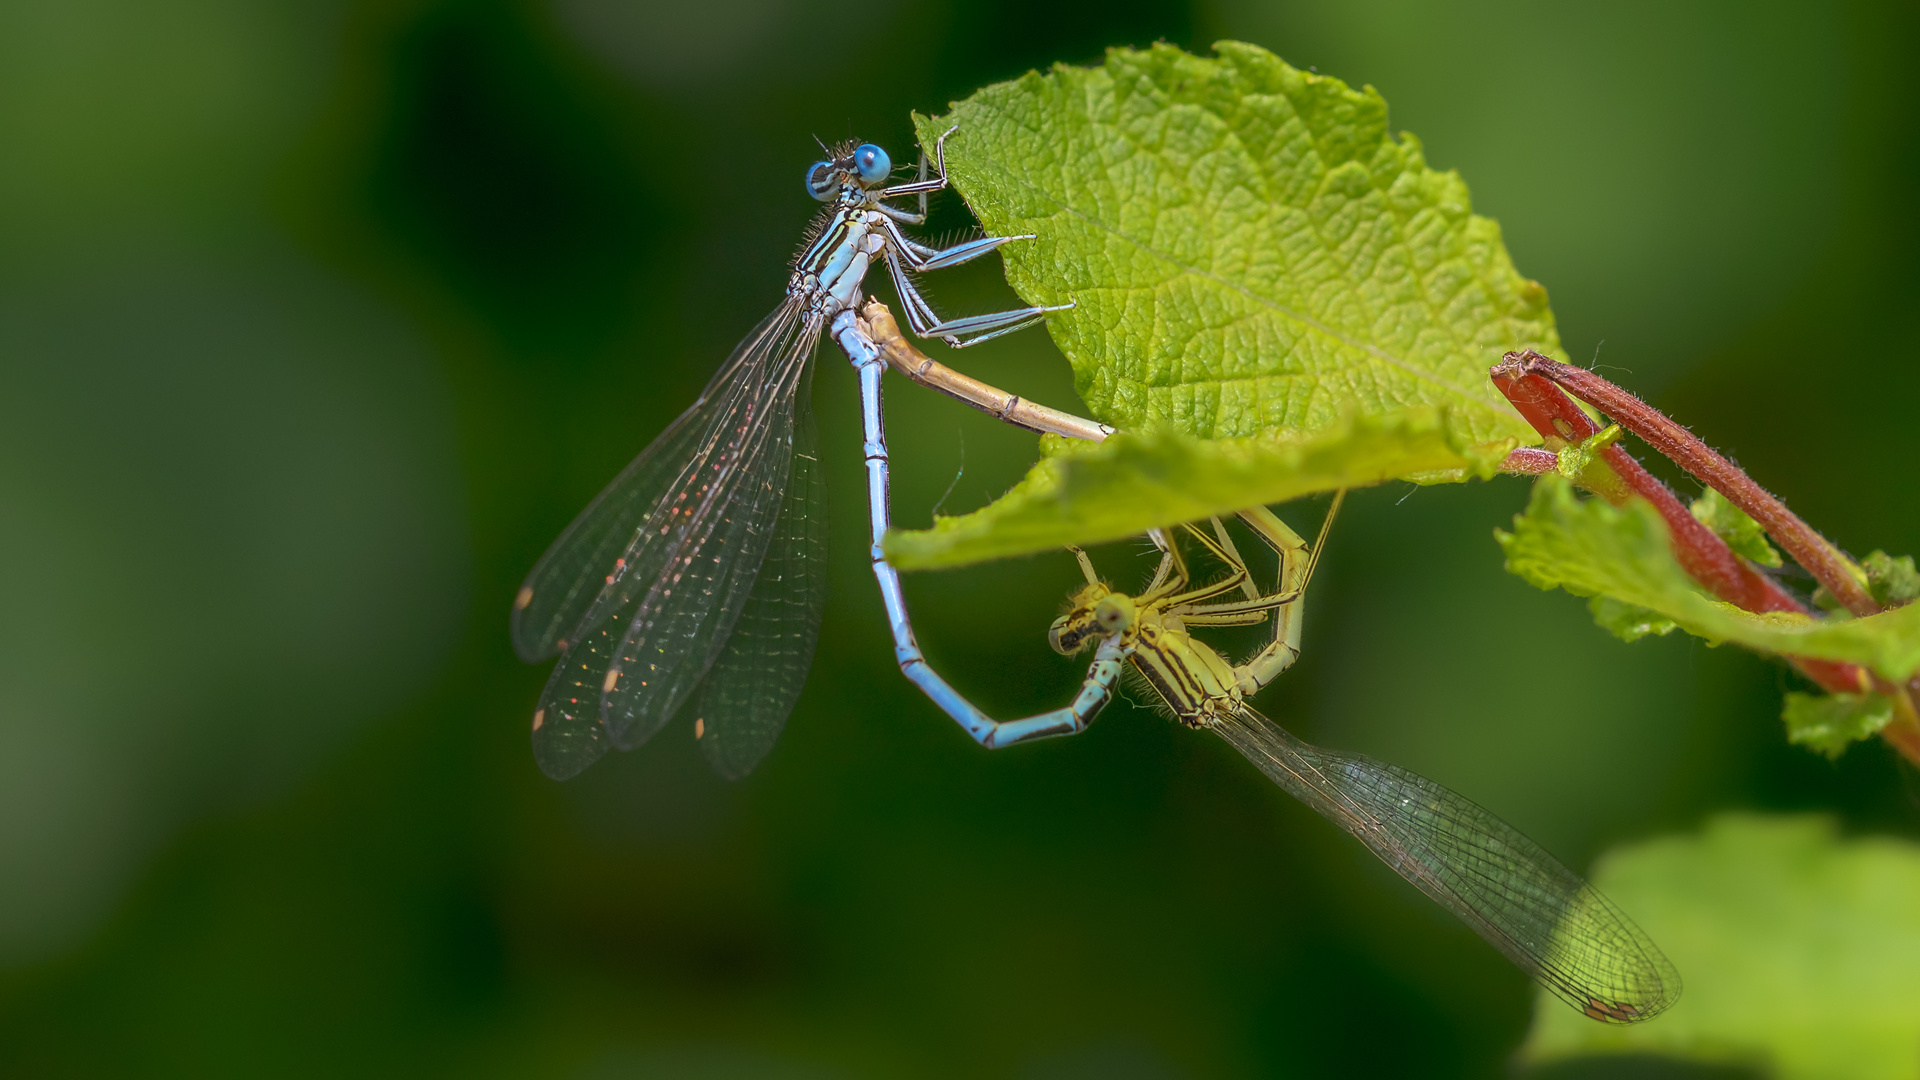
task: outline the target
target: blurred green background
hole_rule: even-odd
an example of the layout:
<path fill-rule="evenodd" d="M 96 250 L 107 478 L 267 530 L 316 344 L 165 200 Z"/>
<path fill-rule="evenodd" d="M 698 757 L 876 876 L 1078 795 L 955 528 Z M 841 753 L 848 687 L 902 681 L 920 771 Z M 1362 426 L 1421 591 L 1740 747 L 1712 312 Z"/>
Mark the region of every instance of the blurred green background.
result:
<path fill-rule="evenodd" d="M 865 527 L 852 378 L 824 351 L 815 393 L 833 496 L 833 593 L 810 686 L 773 756 L 745 783 L 713 779 L 680 728 L 563 786 L 533 768 L 526 723 L 547 670 L 517 663 L 506 642 L 507 606 L 522 575 L 573 514 L 689 401 L 731 344 L 775 302 L 811 203 L 799 182 L 821 139 L 861 135 L 911 160 L 909 116 L 1048 62 L 1092 63 L 1106 45 L 1244 39 L 1383 94 L 1439 167 L 1459 168 L 1526 273 L 1550 287 L 1568 349 L 1679 416 L 1849 549 L 1920 549 L 1907 434 L 1919 388 L 1916 15 L 1911 3 L 1523 3 L 907 0 L 835 7 L 770 0 L 486 0 L 404 3 L 25 0 L 0 6 L 0 926 L 0 1074 L 30 1076 L 1094 1077 L 1481 1076 L 1500 1074 L 1528 1025 L 1531 987 L 1505 960 L 1218 743 L 1122 705 L 1080 738 L 995 754 L 980 751 L 897 676 L 858 538 Z M 1578 867 L 1612 844 L 1693 827 L 1715 809 L 1832 808 L 1852 830 L 1920 836 L 1910 785 L 1877 742 L 1832 764 L 1784 744 L 1777 715 L 1785 668 L 1678 637 L 1622 646 L 1591 625 L 1580 602 L 1506 577 L 1490 533 L 1525 502 L 1523 482 L 1388 488 L 1351 499 L 1315 585 L 1303 660 L 1261 705 L 1305 737 L 1407 765 L 1488 805 Z M 1076 576 L 1064 555 L 909 579 L 925 645 L 955 683 L 1007 717 L 1063 704 L 1080 674 L 1042 635 Z M 1033 440 L 897 382 L 889 397 L 899 521 L 974 508 L 1023 473 Z M 961 355 L 962 369 L 1048 403 L 1075 405 L 1065 364 L 1038 330 Z M 943 311 L 986 311 L 1011 296 L 990 261 L 931 279 Z M 1148 565 L 1125 546 L 1098 556 L 1120 577 Z M 1551 1075 L 1641 1075 L 1636 1062 Z M 949 197 L 933 232 L 970 222 Z M 1322 507 L 1282 509 L 1304 531 Z"/>

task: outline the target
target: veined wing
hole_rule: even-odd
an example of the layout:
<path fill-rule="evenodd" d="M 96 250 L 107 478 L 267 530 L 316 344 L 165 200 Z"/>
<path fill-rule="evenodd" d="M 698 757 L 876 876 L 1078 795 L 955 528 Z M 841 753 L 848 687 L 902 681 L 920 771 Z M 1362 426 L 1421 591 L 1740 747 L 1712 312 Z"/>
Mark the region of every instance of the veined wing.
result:
<path fill-rule="evenodd" d="M 534 715 L 531 740 L 536 764 L 553 780 L 567 780 L 580 773 L 613 746 L 600 714 L 600 688 L 626 621 L 639 603 L 636 597 L 628 607 L 571 643 L 551 672 Z"/>
<path fill-rule="evenodd" d="M 585 635 L 590 610 L 600 622 L 633 598 L 631 586 L 616 596 L 615 584 L 660 568 L 665 545 L 647 543 L 658 531 L 643 528 L 691 472 L 697 459 L 725 444 L 742 396 L 758 389 L 745 384 L 749 370 L 765 364 L 769 356 L 787 353 L 801 325 L 805 302 L 790 296 L 743 339 L 705 387 L 701 395 L 582 511 L 538 561 L 516 597 L 511 626 L 515 652 L 529 662 L 556 656 Z"/>
<path fill-rule="evenodd" d="M 803 318 L 804 304 L 789 299 L 740 344 L 697 402 L 664 433 L 574 522 L 536 567 L 516 604 L 515 641 L 522 656 L 553 649 L 566 650 L 545 686 L 534 717 L 533 748 L 542 771 L 559 780 L 575 775 L 617 742 L 605 724 L 603 701 L 621 642 L 663 580 L 670 582 L 685 572 L 677 566 L 704 531 L 729 528 L 732 543 L 719 546 L 737 557 L 725 569 L 752 583 L 766 546 L 739 542 L 738 532 L 769 534 L 780 504 L 792 441 L 793 394 L 820 332 L 818 320 Z M 696 681 L 713 659 L 745 600 L 745 588 L 710 605 L 705 631 L 718 637 L 697 659 Z M 657 726 L 621 742 L 626 749 L 639 744 Z M 664 706 L 662 720 L 684 699 L 684 693 Z M 770 493 L 764 480 L 769 473 L 778 479 Z"/>
<path fill-rule="evenodd" d="M 1320 749 L 1297 739 L 1250 708 L 1215 724 L 1216 730 L 1280 786 L 1359 839 L 1394 870 L 1461 919 L 1554 994 L 1598 1021 L 1628 1023 L 1646 1019 L 1669 1007 L 1682 991 L 1678 972 L 1645 933 L 1594 888 L 1504 821 L 1458 794 L 1406 770 L 1359 755 Z"/>
<path fill-rule="evenodd" d="M 793 460 L 795 405 L 823 324 L 811 315 L 762 367 L 744 372 L 740 383 L 750 389 L 726 420 L 726 441 L 695 457 L 674 491 L 648 519 L 649 557 L 662 556 L 654 572 L 614 582 L 599 603 L 614 599 L 622 611 L 630 594 L 642 593 L 601 688 L 601 716 L 615 745 L 628 750 L 650 738 L 687 700 L 721 652 L 757 580 L 778 518 Z M 588 611 L 587 625 L 596 625 L 595 610 Z"/>
<path fill-rule="evenodd" d="M 702 748 L 714 770 L 733 780 L 747 774 L 772 747 L 804 684 L 817 638 L 826 587 L 826 511 L 824 475 L 817 466 L 817 440 L 803 385 L 796 403 L 795 450 L 782 508 L 756 582 L 720 654 L 701 684 L 695 717 L 704 720 Z M 615 745 L 601 717 L 601 695 L 612 659 L 644 596 L 637 594 L 573 643 L 552 672 L 536 712 L 532 742 L 537 765 L 551 778 L 565 781 L 585 769 Z"/>
<path fill-rule="evenodd" d="M 804 686 L 816 646 L 827 593 L 827 512 L 825 476 L 818 462 L 817 437 L 805 386 L 798 394 L 794 457 L 781 512 L 757 581 L 721 653 L 701 685 L 694 705 L 702 751 L 715 771 L 731 780 L 743 777 L 763 759 L 779 735 Z"/>

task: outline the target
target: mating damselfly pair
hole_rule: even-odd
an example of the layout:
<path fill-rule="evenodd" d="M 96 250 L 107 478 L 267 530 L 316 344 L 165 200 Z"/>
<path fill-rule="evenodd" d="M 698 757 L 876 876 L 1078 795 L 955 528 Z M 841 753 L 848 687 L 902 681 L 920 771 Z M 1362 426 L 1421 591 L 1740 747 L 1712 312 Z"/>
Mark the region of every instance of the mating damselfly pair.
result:
<path fill-rule="evenodd" d="M 538 765 L 557 780 L 574 776 L 611 748 L 635 749 L 677 715 L 687 718 L 715 770 L 735 779 L 751 770 L 774 743 L 806 680 L 824 603 L 825 506 L 808 395 L 819 338 L 830 332 L 858 372 L 869 492 L 870 553 L 903 672 L 984 747 L 1084 731 L 1129 666 L 1167 713 L 1189 726 L 1216 731 L 1284 788 L 1357 837 L 1400 874 L 1462 919 L 1551 991 L 1596 1019 L 1628 1023 L 1659 1013 L 1679 995 L 1679 976 L 1645 934 L 1589 885 L 1507 824 L 1452 791 L 1391 765 L 1306 745 L 1260 715 L 1247 700 L 1298 656 L 1302 598 L 1321 544 L 1311 547 L 1264 507 L 1239 516 L 1281 559 L 1275 591 L 1262 594 L 1222 525 L 1156 530 L 1151 536 L 1162 557 L 1151 583 L 1137 596 L 1114 591 L 1079 557 L 1087 582 L 1049 637 L 1060 652 L 1096 649 L 1088 674 L 1071 705 L 1036 717 L 998 722 L 968 702 L 930 667 L 918 648 L 898 576 L 879 546 L 890 523 L 889 466 L 882 406 L 882 372 L 889 367 L 1026 429 L 1099 440 L 1112 429 L 1023 401 L 930 361 L 905 340 L 884 305 L 863 298 L 865 273 L 884 262 L 913 332 L 960 347 L 1009 333 L 1065 308 L 1036 307 L 943 321 L 917 291 L 911 274 L 961 264 L 1020 237 L 988 237 L 937 250 L 913 240 L 901 226 L 924 223 L 927 195 L 946 186 L 946 133 L 935 146 L 933 176 L 923 152 L 916 177 L 896 184 L 889 155 L 875 144 L 847 144 L 807 170 L 804 186 L 823 208 L 794 263 L 785 299 L 737 346 L 695 402 L 575 519 L 537 564 L 513 602 L 513 642 L 525 660 L 560 657 L 534 711 L 532 741 Z M 1272 621 L 1272 642 L 1247 664 L 1233 665 L 1191 629 Z M 1227 574 L 1200 582 L 1181 549 L 1194 543 Z M 916 197 L 916 211 L 891 202 Z"/>

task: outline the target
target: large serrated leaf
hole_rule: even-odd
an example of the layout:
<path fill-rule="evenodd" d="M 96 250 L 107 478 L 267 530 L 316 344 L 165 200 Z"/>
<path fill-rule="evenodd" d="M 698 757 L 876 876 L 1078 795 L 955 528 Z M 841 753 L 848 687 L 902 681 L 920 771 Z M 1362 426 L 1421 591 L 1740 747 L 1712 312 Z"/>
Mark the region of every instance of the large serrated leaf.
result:
<path fill-rule="evenodd" d="M 1047 321 L 1093 414 L 1126 431 L 1170 430 L 1202 440 L 1301 434 L 1347 420 L 1422 407 L 1445 409 L 1457 441 L 1466 445 L 1538 440 L 1490 386 L 1486 370 L 1511 348 L 1557 351 L 1558 339 L 1544 289 L 1516 273 L 1493 221 L 1474 215 L 1460 176 L 1427 167 L 1417 138 L 1388 134 L 1386 104 L 1375 91 L 1295 69 L 1255 46 L 1223 41 L 1214 60 L 1166 46 L 1113 50 L 1098 68 L 1060 68 L 983 89 L 940 118 L 916 117 L 924 145 L 957 126 L 946 145 L 949 176 L 992 235 L 1034 233 L 1035 238 L 1003 249 L 1010 283 L 1030 303 L 1076 305 Z M 1002 546 L 956 547 L 938 562 L 949 564 L 1010 552 Z M 1132 530 L 1172 521 L 1142 517 Z"/>
<path fill-rule="evenodd" d="M 1513 533 L 1495 532 L 1506 554 L 1508 570 L 1542 589 L 1560 588 L 1579 596 L 1601 596 L 1663 616 L 1690 633 L 1716 642 L 1729 641 L 1772 653 L 1858 663 L 1901 682 L 1920 668 L 1920 603 L 1860 619 L 1825 621 L 1789 612 L 1754 614 L 1704 596 L 1674 559 L 1665 525 L 1651 506 L 1638 499 L 1619 509 L 1597 499 L 1581 500 L 1566 479 L 1550 474 L 1538 480 L 1526 512 L 1516 517 Z"/>

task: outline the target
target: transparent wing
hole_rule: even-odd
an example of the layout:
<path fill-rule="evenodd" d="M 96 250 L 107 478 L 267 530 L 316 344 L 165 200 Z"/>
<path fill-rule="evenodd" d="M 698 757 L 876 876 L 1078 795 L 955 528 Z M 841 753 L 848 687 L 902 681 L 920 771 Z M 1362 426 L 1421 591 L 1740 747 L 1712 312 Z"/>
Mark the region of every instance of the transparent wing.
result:
<path fill-rule="evenodd" d="M 536 763 L 553 780 L 567 780 L 580 773 L 613 746 L 600 715 L 600 695 L 606 672 L 626 624 L 639 601 L 636 596 L 628 607 L 574 641 L 551 672 L 534 715 L 531 740 Z"/>
<path fill-rule="evenodd" d="M 540 558 L 516 597 L 510 630 L 516 653 L 530 662 L 555 656 L 583 637 L 590 612 L 598 623 L 635 599 L 631 585 L 615 590 L 617 583 L 658 575 L 667 545 L 646 543 L 658 531 L 645 528 L 694 470 L 695 461 L 730 442 L 729 425 L 756 388 L 748 385 L 747 372 L 765 365 L 768 357 L 788 353 L 801 327 L 804 301 L 790 297 L 748 334 L 711 379 L 701 396 L 608 485 L 576 518 Z"/>
<path fill-rule="evenodd" d="M 651 597 L 685 573 L 679 562 L 707 531 L 731 527 L 735 542 L 705 549 L 739 554 L 743 565 L 717 568 L 753 581 L 766 546 L 737 543 L 740 530 L 770 534 L 780 505 L 792 442 L 793 394 L 821 330 L 817 320 L 803 319 L 804 304 L 789 300 L 759 325 L 735 350 L 697 401 L 582 513 L 539 562 L 516 602 L 514 640 L 523 657 L 564 650 L 542 693 L 534 718 L 532 742 L 537 764 L 555 780 L 575 776 L 615 744 L 630 748 L 650 734 L 618 744 L 606 725 L 603 698 L 613 679 L 619 647 Z M 744 591 L 714 603 L 705 630 L 719 637 L 697 659 L 702 673 L 722 644 L 746 596 Z M 769 493 L 763 475 L 771 470 L 778 481 Z M 684 693 L 664 707 L 669 715 Z"/>
<path fill-rule="evenodd" d="M 701 685 L 694 706 L 703 753 L 715 771 L 731 780 L 746 776 L 771 749 L 803 689 L 816 645 L 827 592 L 827 510 L 824 472 L 818 466 L 817 439 L 804 387 L 798 397 L 794 460 L 780 515 L 757 582 L 724 648 Z"/>
<path fill-rule="evenodd" d="M 683 705 L 718 657 L 759 576 L 781 506 L 793 459 L 795 401 L 822 326 L 812 317 L 763 366 L 742 372 L 740 402 L 721 422 L 726 441 L 692 459 L 687 472 L 645 525 L 649 572 L 614 581 L 586 617 L 586 626 L 597 626 L 599 605 L 623 611 L 630 595 L 643 593 L 604 679 L 600 714 L 615 745 L 628 750 L 648 740 Z"/>
<path fill-rule="evenodd" d="M 1317 748 L 1292 736 L 1250 708 L 1215 725 L 1215 730 L 1284 789 L 1355 836 L 1398 873 L 1455 914 L 1550 991 L 1596 1020 L 1626 1024 L 1659 1014 L 1678 998 L 1682 985 L 1676 969 L 1645 934 L 1598 891 L 1512 827 L 1469 800 L 1414 773 L 1362 756 Z"/>

